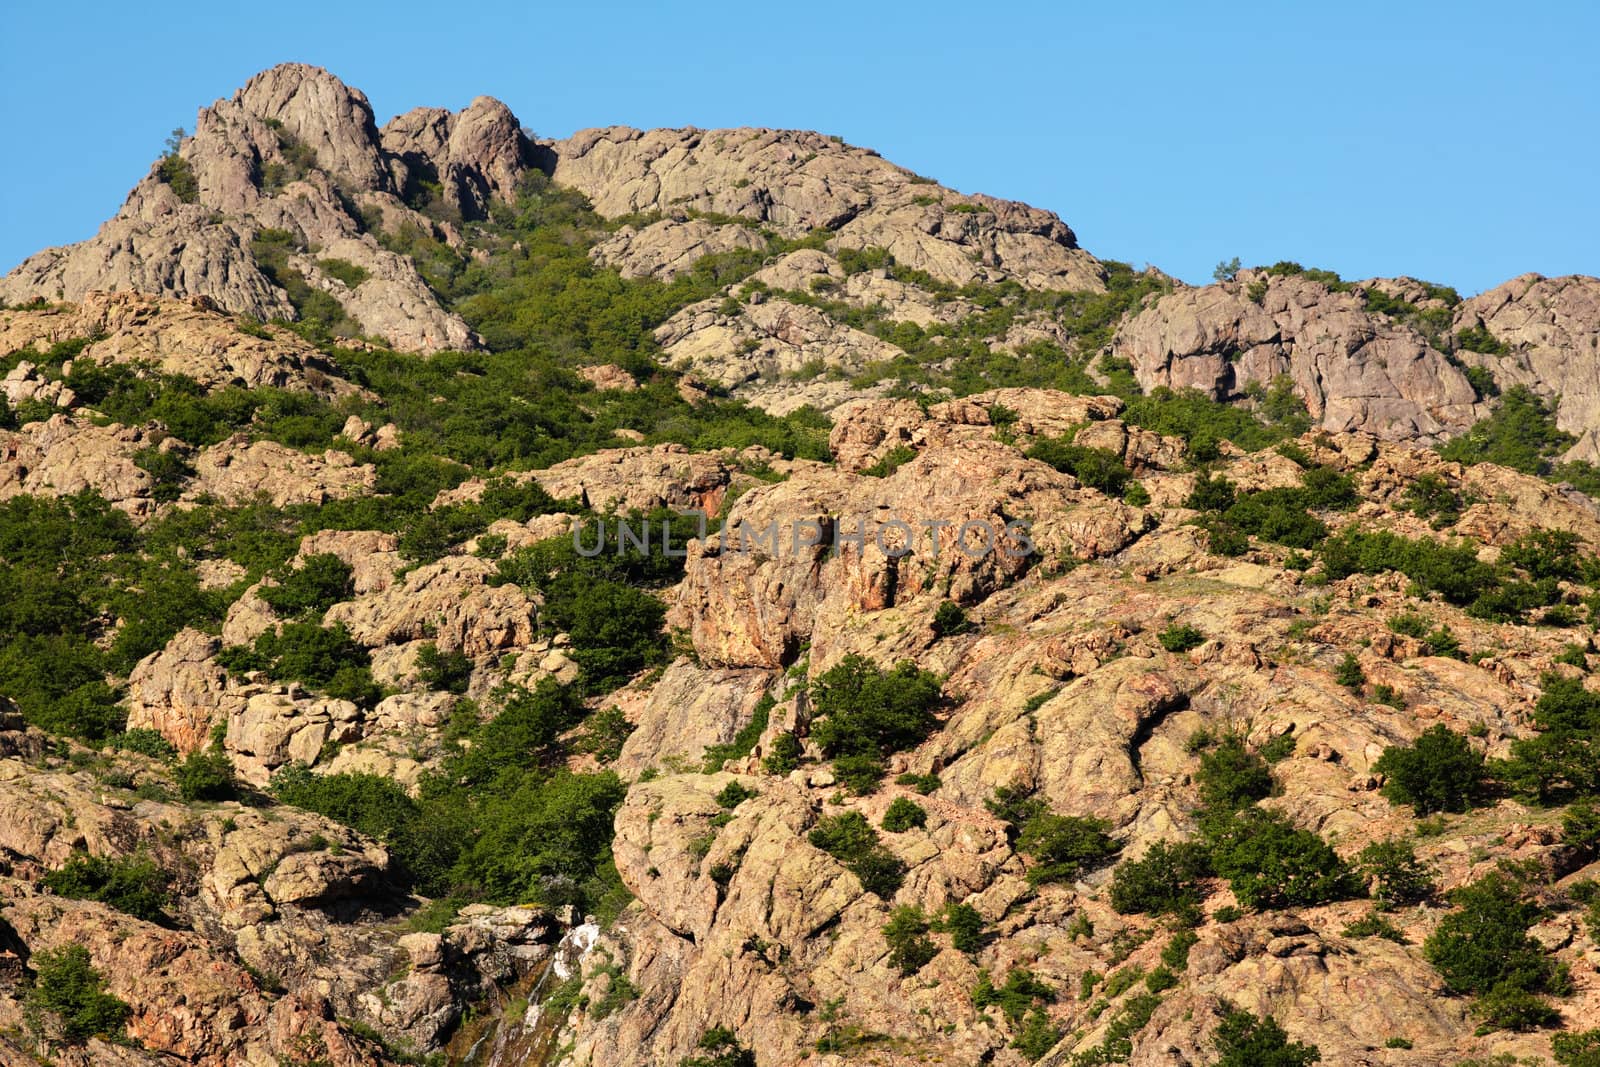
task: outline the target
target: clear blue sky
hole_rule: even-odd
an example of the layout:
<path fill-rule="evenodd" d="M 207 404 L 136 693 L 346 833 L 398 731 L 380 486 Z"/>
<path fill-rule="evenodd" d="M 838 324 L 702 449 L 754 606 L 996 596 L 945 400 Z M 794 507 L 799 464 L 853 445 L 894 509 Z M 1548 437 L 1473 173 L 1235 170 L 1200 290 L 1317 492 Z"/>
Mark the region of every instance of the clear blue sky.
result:
<path fill-rule="evenodd" d="M 1022 200 L 1060 213 L 1091 252 L 1206 281 L 1215 262 L 1238 254 L 1247 264 L 1291 258 L 1356 277 L 1406 272 L 1475 292 L 1521 272 L 1600 273 L 1600 5 L 1579 2 L 1099 3 L 701 3 L 409 3 L 131 4 L 14 4 L 0 46 L 0 271 L 41 247 L 89 237 L 156 157 L 165 134 L 260 69 L 288 59 L 323 65 L 368 94 L 380 122 L 415 105 L 463 106 L 480 93 L 503 98 L 530 129 L 554 137 L 595 124 L 810 127 L 841 136 L 955 188 Z"/>

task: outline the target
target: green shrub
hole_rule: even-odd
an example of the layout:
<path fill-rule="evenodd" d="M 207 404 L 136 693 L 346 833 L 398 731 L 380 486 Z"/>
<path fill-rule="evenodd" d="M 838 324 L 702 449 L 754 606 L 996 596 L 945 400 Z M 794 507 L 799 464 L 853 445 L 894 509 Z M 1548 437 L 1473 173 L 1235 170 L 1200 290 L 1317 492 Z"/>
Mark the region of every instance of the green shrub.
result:
<path fill-rule="evenodd" d="M 1600 743 L 1600 695 L 1586 689 L 1580 680 L 1549 674 L 1542 679 L 1543 691 L 1533 711 L 1534 725 L 1539 732 L 1534 737 L 1513 741 L 1511 758 L 1501 769 L 1501 775 L 1518 789 L 1547 803 L 1569 796 L 1600 794 L 1600 763 L 1592 755 Z"/>
<path fill-rule="evenodd" d="M 910 788 L 922 795 L 926 796 L 937 790 L 941 784 L 939 777 L 933 774 L 919 774 L 908 772 L 897 776 L 895 783 L 903 787 Z"/>
<path fill-rule="evenodd" d="M 1197 480 L 1184 502 L 1186 508 L 1202 511 L 1215 512 L 1227 512 L 1237 500 L 1235 485 L 1223 475 L 1208 475 Z"/>
<path fill-rule="evenodd" d="M 1435 889 L 1432 869 L 1416 857 L 1412 844 L 1408 840 L 1396 838 L 1370 843 L 1355 858 L 1356 869 L 1366 881 L 1372 898 L 1381 908 L 1388 909 L 1419 903 L 1430 898 Z"/>
<path fill-rule="evenodd" d="M 866 476 L 882 478 L 887 477 L 896 471 L 899 467 L 916 458 L 917 453 L 914 449 L 902 445 L 893 448 L 876 462 L 868 467 L 862 469 L 861 473 Z"/>
<path fill-rule="evenodd" d="M 230 759 L 218 746 L 214 745 L 204 750 L 197 749 L 175 768 L 174 777 L 184 800 L 219 801 L 233 799 L 237 792 L 233 766 Z"/>
<path fill-rule="evenodd" d="M 1424 638 L 1428 631 L 1428 620 L 1422 615 L 1415 613 L 1403 613 L 1392 617 L 1386 622 L 1390 631 L 1403 636 L 1409 636 L 1420 640 Z"/>
<path fill-rule="evenodd" d="M 792 731 L 775 735 L 771 747 L 771 751 L 763 758 L 763 767 L 768 773 L 781 775 L 790 773 L 798 766 L 803 750 L 801 743 Z"/>
<path fill-rule="evenodd" d="M 1459 495 L 1442 476 L 1430 472 L 1418 476 L 1407 488 L 1402 498 L 1402 507 L 1420 517 L 1433 519 L 1436 526 L 1447 525 L 1459 520 L 1462 503 Z"/>
<path fill-rule="evenodd" d="M 1053 1024 L 1047 1012 L 1039 1007 L 1029 1012 L 1011 1044 L 1026 1059 L 1031 1062 L 1037 1061 L 1052 1049 L 1064 1037 L 1064 1032 Z"/>
<path fill-rule="evenodd" d="M 716 1026 L 704 1031 L 695 1048 L 703 1054 L 679 1060 L 679 1067 L 757 1067 L 757 1062 L 753 1053 L 739 1042 L 736 1033 L 727 1027 Z"/>
<path fill-rule="evenodd" d="M 1400 929 L 1376 912 L 1372 912 L 1367 915 L 1353 921 L 1345 926 L 1340 935 L 1349 938 L 1357 938 L 1378 937 L 1401 944 L 1405 944 L 1405 937 Z"/>
<path fill-rule="evenodd" d="M 886 900 L 891 898 L 901 885 L 905 874 L 905 865 L 880 844 L 876 833 L 861 813 L 852 811 L 822 818 L 807 836 L 812 845 L 840 860 L 861 882 L 864 889 Z"/>
<path fill-rule="evenodd" d="M 1536 994 L 1565 992 L 1570 984 L 1564 967 L 1549 958 L 1539 943 L 1528 936 L 1528 930 L 1543 918 L 1545 911 L 1527 898 L 1525 883 L 1516 874 L 1500 869 L 1448 894 L 1458 909 L 1445 916 L 1424 943 L 1424 955 L 1440 974 L 1449 992 L 1482 997 L 1489 1025 L 1518 1027 L 1539 1016 Z"/>
<path fill-rule="evenodd" d="M 1338 580 L 1354 574 L 1379 574 L 1390 570 L 1402 572 L 1425 590 L 1437 592 L 1452 603 L 1465 606 L 1499 585 L 1500 579 L 1494 568 L 1478 560 L 1476 548 L 1469 543 L 1446 545 L 1426 538 L 1415 540 L 1384 531 L 1364 531 L 1352 526 L 1322 543 L 1321 554 L 1324 570 L 1330 580 Z"/>
<path fill-rule="evenodd" d="M 860 760 L 880 761 L 887 755 L 919 744 L 936 726 L 934 711 L 941 697 L 939 680 L 907 659 L 887 673 L 866 658 L 851 654 L 812 682 L 811 695 L 815 718 L 811 736 L 828 758 L 856 757 Z M 857 771 L 864 773 L 865 763 Z"/>
<path fill-rule="evenodd" d="M 1335 682 L 1347 688 L 1359 692 L 1365 684 L 1366 678 L 1359 661 L 1354 653 L 1346 652 L 1335 672 Z"/>
<path fill-rule="evenodd" d="M 1322 1061 L 1317 1046 L 1290 1041 L 1286 1032 L 1270 1016 L 1263 1019 L 1245 1011 L 1229 1006 L 1212 1038 L 1213 1044 L 1220 1058 L 1215 1061 L 1215 1067 L 1301 1067 Z"/>
<path fill-rule="evenodd" d="M 925 826 L 927 817 L 925 810 L 919 805 L 905 797 L 897 797 L 890 804 L 883 817 L 881 824 L 884 830 L 897 833 L 916 827 Z"/>
<path fill-rule="evenodd" d="M 1259 748 L 1259 755 L 1269 764 L 1275 764 L 1293 755 L 1296 750 L 1298 742 L 1292 730 L 1276 735 Z"/>
<path fill-rule="evenodd" d="M 370 277 L 370 272 L 364 268 L 347 260 L 336 258 L 325 258 L 317 260 L 317 264 L 323 273 L 338 280 L 353 290 Z"/>
<path fill-rule="evenodd" d="M 1198 842 L 1153 843 L 1141 859 L 1121 862 L 1114 871 L 1109 893 L 1112 907 L 1121 914 L 1142 913 L 1155 915 L 1182 914 L 1196 908 L 1204 898 L 1204 880 L 1211 872 L 1209 856 L 1204 845 Z"/>
<path fill-rule="evenodd" d="M 62 868 L 46 873 L 40 880 L 41 884 L 57 895 L 73 899 L 95 900 L 140 919 L 151 922 L 163 922 L 170 899 L 168 889 L 172 876 L 146 855 L 112 858 L 76 852 Z"/>
<path fill-rule="evenodd" d="M 112 1039 L 120 1037 L 124 1023 L 131 1012 L 128 1004 L 105 992 L 104 978 L 92 967 L 88 950 L 80 944 L 70 944 L 54 950 L 40 950 L 30 961 L 35 974 L 34 981 L 24 1000 L 31 1013 L 48 1013 L 57 1020 L 62 1036 L 68 1044 L 81 1044 L 90 1037 L 101 1036 Z"/>
<path fill-rule="evenodd" d="M 770 693 L 764 693 L 757 702 L 749 722 L 739 729 L 729 742 L 707 746 L 702 756 L 702 772 L 707 773 L 719 772 L 728 760 L 744 758 L 750 754 L 769 724 L 771 710 L 777 704 Z M 768 770 L 773 773 L 786 773 L 793 766 L 781 771 L 769 765 Z M 798 742 L 794 741 L 797 749 L 793 755 L 798 756 Z M 793 739 L 793 735 L 778 736 Z M 767 760 L 772 760 L 774 755 L 769 755 Z"/>
<path fill-rule="evenodd" d="M 759 796 L 759 791 L 748 788 L 739 780 L 735 779 L 728 782 L 715 798 L 718 804 L 724 808 L 731 809 L 735 808 L 746 800 Z"/>
<path fill-rule="evenodd" d="M 1184 929 L 1176 932 L 1162 951 L 1161 958 L 1164 967 L 1176 973 L 1181 973 L 1187 969 L 1190 950 L 1198 943 L 1198 936 L 1193 930 Z"/>
<path fill-rule="evenodd" d="M 1039 460 L 1061 472 L 1070 474 L 1085 486 L 1110 496 L 1121 496 L 1132 476 L 1119 455 L 1109 450 L 1076 445 L 1064 438 L 1040 438 L 1024 453 L 1028 458 Z"/>
<path fill-rule="evenodd" d="M 932 623 L 933 632 L 940 637 L 953 636 L 969 632 L 975 628 L 959 605 L 949 600 L 941 602 L 935 613 Z"/>
<path fill-rule="evenodd" d="M 1488 355 L 1504 355 L 1510 353 L 1511 348 L 1495 337 L 1484 325 L 1480 324 L 1457 332 L 1455 339 L 1456 347 Z"/>
<path fill-rule="evenodd" d="M 149 728 L 135 728 L 114 736 L 111 740 L 113 745 L 119 749 L 137 753 L 161 760 L 170 760 L 176 756 L 178 750 L 157 731 Z"/>
<path fill-rule="evenodd" d="M 168 185 L 183 203 L 193 204 L 198 202 L 198 181 L 188 160 L 179 155 L 175 151 L 163 157 L 158 164 L 156 172 L 158 179 Z"/>
<path fill-rule="evenodd" d="M 1576 440 L 1573 436 L 1557 428 L 1550 404 L 1524 386 L 1518 385 L 1506 391 L 1491 415 L 1439 448 L 1442 458 L 1468 465 L 1487 462 L 1533 474 L 1548 474 L 1551 470 L 1553 457 L 1566 450 Z"/>
<path fill-rule="evenodd" d="M 1259 808 L 1249 808 L 1210 822 L 1206 827 L 1211 849 L 1212 864 L 1217 874 L 1227 879 L 1240 905 L 1259 910 L 1314 905 L 1358 895 L 1359 884 L 1331 848 L 1316 833 L 1296 828 L 1282 815 Z"/>
<path fill-rule="evenodd" d="M 279 769 L 273 776 L 269 788 L 273 797 L 281 803 L 320 814 L 386 843 L 393 844 L 400 842 L 409 826 L 419 817 L 420 808 L 400 784 L 390 777 L 365 773 L 315 774 L 306 764 L 296 762 Z"/>
<path fill-rule="evenodd" d="M 919 907 L 903 905 L 893 909 L 888 922 L 881 929 L 889 948 L 889 963 L 904 975 L 913 975 L 937 955 L 939 949 L 928 936 L 929 923 Z"/>
<path fill-rule="evenodd" d="M 1121 845 L 1108 836 L 1109 824 L 1101 819 L 1043 812 L 1028 819 L 1017 838 L 1016 847 L 1034 861 L 1026 873 L 1030 885 L 1076 880 L 1084 871 L 1103 865 L 1120 850 Z"/>
<path fill-rule="evenodd" d="M 1157 636 L 1162 647 L 1171 653 L 1183 653 L 1197 647 L 1206 640 L 1205 635 L 1195 627 L 1185 624 L 1172 623 Z"/>
<path fill-rule="evenodd" d="M 1570 850 L 1580 865 L 1600 857 L 1600 810 L 1592 800 L 1586 798 L 1572 804 L 1562 816 L 1562 844 Z"/>
<path fill-rule="evenodd" d="M 1055 990 L 1026 969 L 1013 967 L 1007 974 L 1004 984 L 996 988 L 987 972 L 981 972 L 972 996 L 973 1005 L 980 1009 L 996 1005 L 1012 1025 L 1016 1026 L 1030 1009 L 1039 1005 L 1054 1003 L 1056 996 Z"/>
<path fill-rule="evenodd" d="M 435 642 L 425 643 L 418 651 L 417 662 L 418 676 L 429 689 L 443 691 L 459 695 L 466 693 L 471 678 L 472 662 L 461 650 L 457 649 L 442 653 Z"/>
<path fill-rule="evenodd" d="M 1270 769 L 1262 757 L 1246 748 L 1242 738 L 1231 734 L 1222 738 L 1212 750 L 1203 754 L 1195 778 L 1203 805 L 1210 811 L 1221 812 L 1237 810 L 1271 795 L 1274 785 Z"/>
<path fill-rule="evenodd" d="M 353 593 L 352 568 L 344 560 L 334 554 L 316 554 L 303 559 L 299 568 L 282 568 L 272 576 L 276 584 L 262 586 L 256 594 L 281 616 L 292 618 L 320 617 L 333 604 L 349 598 Z"/>
<path fill-rule="evenodd" d="M 932 925 L 932 929 L 950 934 L 952 947 L 969 955 L 976 954 L 983 946 L 985 939 L 985 924 L 979 912 L 973 906 L 963 903 L 948 902 L 937 920 Z"/>
<path fill-rule="evenodd" d="M 1387 776 L 1382 792 L 1393 804 L 1410 804 L 1418 816 L 1439 812 L 1464 812 L 1481 800 L 1484 790 L 1484 756 L 1471 747 L 1467 739 L 1437 723 L 1421 734 L 1413 744 L 1387 747 L 1373 766 L 1374 773 Z"/>
<path fill-rule="evenodd" d="M 1572 1033 L 1559 1033 L 1552 1035 L 1551 1042 L 1552 1051 L 1558 1064 L 1564 1067 L 1600 1067 L 1600 1029 L 1592 1029 L 1587 1031 Z"/>

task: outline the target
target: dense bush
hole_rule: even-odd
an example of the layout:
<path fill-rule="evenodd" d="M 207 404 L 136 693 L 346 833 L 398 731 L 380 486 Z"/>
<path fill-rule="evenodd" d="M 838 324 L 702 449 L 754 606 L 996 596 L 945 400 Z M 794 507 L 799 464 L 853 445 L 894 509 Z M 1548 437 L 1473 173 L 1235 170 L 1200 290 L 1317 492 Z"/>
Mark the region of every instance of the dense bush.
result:
<path fill-rule="evenodd" d="M 981 972 L 972 994 L 972 1002 L 979 1010 L 991 1006 L 999 1007 L 1007 1019 L 1015 1026 L 1031 1008 L 1055 1002 L 1055 990 L 1025 969 L 1014 967 L 1008 973 L 1003 984 L 996 987 L 987 971 Z"/>
<path fill-rule="evenodd" d="M 1029 458 L 1039 460 L 1061 472 L 1070 474 L 1085 486 L 1099 491 L 1109 496 L 1121 496 L 1132 475 L 1119 455 L 1108 450 L 1072 444 L 1066 437 L 1038 439 L 1024 454 Z"/>
<path fill-rule="evenodd" d="M 1075 880 L 1084 872 L 1104 864 L 1120 850 L 1121 845 L 1108 835 L 1109 824 L 1101 819 L 1044 812 L 1029 818 L 1018 835 L 1016 848 L 1034 860 L 1026 873 L 1030 885 Z"/>
<path fill-rule="evenodd" d="M 940 637 L 954 636 L 971 631 L 974 627 L 958 604 L 951 601 L 943 601 L 936 610 L 931 624 L 936 635 Z"/>
<path fill-rule="evenodd" d="M 1363 531 L 1353 526 L 1322 543 L 1321 556 L 1326 575 L 1335 581 L 1357 573 L 1378 574 L 1391 570 L 1403 573 L 1425 590 L 1437 592 L 1451 603 L 1467 606 L 1498 585 L 1499 577 L 1495 568 L 1478 560 L 1476 547 L 1468 543 L 1446 545 L 1426 538 L 1415 540 L 1384 531 Z"/>
<path fill-rule="evenodd" d="M 973 906 L 964 903 L 948 902 L 937 920 L 931 924 L 933 929 L 950 934 L 952 948 L 968 954 L 976 954 L 984 944 L 986 925 L 981 915 Z"/>
<path fill-rule="evenodd" d="M 54 950 L 40 950 L 30 961 L 35 974 L 33 985 L 26 994 L 25 1003 L 30 1013 L 48 1013 L 57 1021 L 62 1038 L 69 1044 L 80 1044 L 94 1035 L 117 1039 L 130 1012 L 128 1004 L 105 992 L 104 978 L 92 967 L 88 950 L 80 944 L 70 944 Z"/>
<path fill-rule="evenodd" d="M 1544 910 L 1528 899 L 1525 884 L 1516 873 L 1500 869 L 1448 894 L 1457 909 L 1443 918 L 1424 944 L 1424 953 L 1452 993 L 1469 994 L 1485 999 L 1489 1024 L 1521 1029 L 1527 1023 L 1538 1023 L 1542 1005 L 1536 995 L 1567 992 L 1570 982 L 1563 966 L 1549 958 L 1540 944 L 1528 935 L 1528 930 L 1544 917 Z"/>
<path fill-rule="evenodd" d="M 1220 1058 L 1215 1061 L 1215 1067 L 1303 1067 L 1322 1061 L 1317 1046 L 1290 1041 L 1286 1032 L 1269 1016 L 1263 1019 L 1248 1012 L 1230 1006 L 1212 1037 L 1213 1044 Z"/>
<path fill-rule="evenodd" d="M 1211 874 L 1210 857 L 1204 844 L 1199 842 L 1153 843 L 1141 859 L 1124 861 L 1115 868 L 1109 892 L 1110 904 L 1119 913 L 1160 915 L 1189 913 L 1201 903 L 1205 896 L 1203 880 Z"/>
<path fill-rule="evenodd" d="M 1224 736 L 1211 750 L 1202 754 L 1195 780 L 1203 805 L 1211 812 L 1224 812 L 1238 810 L 1272 794 L 1274 783 L 1269 766 L 1260 755 L 1247 749 L 1242 738 L 1231 733 Z"/>
<path fill-rule="evenodd" d="M 1468 739 L 1437 723 L 1423 733 L 1411 745 L 1388 746 L 1372 767 L 1374 773 L 1387 777 L 1382 792 L 1393 804 L 1409 804 L 1418 816 L 1439 812 L 1464 812 L 1482 799 L 1485 781 L 1484 756 L 1473 748 Z"/>
<path fill-rule="evenodd" d="M 371 678 L 369 653 L 356 643 L 342 624 L 327 627 L 308 621 L 288 623 L 276 630 L 267 630 L 260 634 L 250 648 L 231 646 L 219 653 L 218 660 L 227 670 L 238 672 L 259 671 L 276 680 L 300 682 L 329 696 L 369 706 L 381 699 L 382 694 Z"/>
<path fill-rule="evenodd" d="M 1227 881 L 1241 905 L 1259 910 L 1314 905 L 1358 895 L 1360 888 L 1351 872 L 1328 845 L 1315 833 L 1297 828 L 1283 816 L 1254 806 L 1210 822 L 1206 827 L 1213 868 Z"/>
<path fill-rule="evenodd" d="M 1158 641 L 1165 650 L 1174 653 L 1183 653 L 1197 647 L 1206 640 L 1205 635 L 1195 627 L 1185 624 L 1172 623 L 1158 634 Z"/>
<path fill-rule="evenodd" d="M 174 769 L 174 777 L 184 800 L 219 801 L 233 799 L 237 792 L 233 766 L 229 758 L 217 744 L 207 748 L 195 750 Z"/>
<path fill-rule="evenodd" d="M 52 892 L 67 898 L 96 900 L 140 919 L 152 922 L 163 922 L 168 904 L 171 875 L 144 854 L 125 857 L 104 857 L 77 851 L 61 869 L 46 873 L 39 882 Z"/>
<path fill-rule="evenodd" d="M 1370 895 L 1380 907 L 1387 909 L 1419 903 L 1430 898 L 1435 888 L 1432 869 L 1416 857 L 1412 843 L 1403 839 L 1391 839 L 1370 843 L 1355 857 L 1355 867 L 1367 884 Z"/>
<path fill-rule="evenodd" d="M 927 817 L 925 810 L 919 805 L 905 797 L 896 797 L 885 812 L 881 824 L 884 830 L 897 833 L 925 825 Z"/>
<path fill-rule="evenodd" d="M 282 803 L 323 815 L 386 843 L 400 842 L 406 829 L 419 815 L 418 805 L 393 778 L 372 774 L 315 774 L 304 763 L 292 763 L 278 770 L 272 777 L 270 788 L 272 795 Z"/>
<path fill-rule="evenodd" d="M 860 881 L 864 889 L 886 900 L 891 898 L 902 883 L 906 868 L 901 861 L 881 845 L 876 833 L 861 813 L 852 811 L 821 819 L 807 837 L 812 845 L 840 860 Z"/>
<path fill-rule="evenodd" d="M 869 776 L 868 765 L 921 742 L 936 726 L 935 710 L 942 694 L 939 679 L 907 659 L 886 672 L 866 658 L 852 654 L 814 680 L 810 689 L 814 715 L 811 735 L 825 756 L 837 759 L 855 757 L 858 773 Z"/>
<path fill-rule="evenodd" d="M 1499 769 L 1502 777 L 1520 791 L 1548 803 L 1568 796 L 1600 794 L 1600 695 L 1585 688 L 1580 680 L 1548 673 L 1542 680 L 1543 691 L 1534 709 L 1533 723 L 1539 732 L 1532 737 L 1513 741 L 1511 758 Z"/>
<path fill-rule="evenodd" d="M 319 618 L 333 604 L 350 597 L 353 591 L 352 568 L 341 558 L 332 554 L 317 554 L 303 558 L 299 567 L 281 569 L 273 575 L 274 584 L 263 585 L 256 594 L 279 615 L 292 618 Z"/>
<path fill-rule="evenodd" d="M 1533 474 L 1548 474 L 1552 468 L 1552 459 L 1575 443 L 1573 436 L 1557 428 L 1550 404 L 1520 384 L 1506 391 L 1491 415 L 1473 426 L 1465 433 L 1440 447 L 1439 452 L 1445 459 L 1469 465 L 1487 462 Z"/>
<path fill-rule="evenodd" d="M 937 955 L 939 949 L 928 936 L 929 924 L 921 909 L 911 905 L 903 905 L 892 909 L 888 922 L 881 929 L 889 950 L 889 963 L 904 975 L 913 975 Z"/>

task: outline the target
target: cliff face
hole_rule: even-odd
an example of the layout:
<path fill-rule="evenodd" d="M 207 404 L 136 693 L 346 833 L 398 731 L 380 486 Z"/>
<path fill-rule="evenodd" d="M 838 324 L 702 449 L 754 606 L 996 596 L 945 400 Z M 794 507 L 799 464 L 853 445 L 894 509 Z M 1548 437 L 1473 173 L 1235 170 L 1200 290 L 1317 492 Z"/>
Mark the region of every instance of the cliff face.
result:
<path fill-rule="evenodd" d="M 498 101 L 409 112 L 378 128 L 365 98 L 323 71 L 291 64 L 202 111 L 195 131 L 89 243 L 37 254 L 2 283 L 0 411 L 0 1060 L 131 1064 L 529 1062 L 592 1067 L 721 1062 L 860 1064 L 1211 1065 L 1242 1008 L 1337 1064 L 1430 1067 L 1550 1055 L 1554 1029 L 1586 1030 L 1600 1012 L 1592 751 L 1600 505 L 1566 483 L 1428 450 L 1500 411 L 1496 389 L 1545 396 L 1576 460 L 1600 450 L 1600 280 L 1524 276 L 1470 300 L 1408 278 L 1354 282 L 1284 264 L 1197 289 L 1093 258 L 1054 214 L 929 183 L 864 150 L 804 131 L 603 129 L 536 141 Z M 1434 946 L 1468 905 L 1454 889 L 1510 878 L 1519 986 L 1513 1008 L 1461 980 Z M 1481 782 L 1438 814 L 1398 793 L 1392 758 L 1441 727 Z M 73 945 L 122 1016 L 75 1033 L 49 966 Z M 615 526 L 690 512 L 647 550 L 618 551 Z M 1165 911 L 1125 894 L 1141 863 L 1170 856 L 1141 892 L 1176 894 Z M 1414 851 L 1403 893 L 1369 847 Z M 1525 744 L 1542 738 L 1561 772 L 1535 782 Z M 354 322 L 335 337 L 307 328 L 333 311 Z"/>

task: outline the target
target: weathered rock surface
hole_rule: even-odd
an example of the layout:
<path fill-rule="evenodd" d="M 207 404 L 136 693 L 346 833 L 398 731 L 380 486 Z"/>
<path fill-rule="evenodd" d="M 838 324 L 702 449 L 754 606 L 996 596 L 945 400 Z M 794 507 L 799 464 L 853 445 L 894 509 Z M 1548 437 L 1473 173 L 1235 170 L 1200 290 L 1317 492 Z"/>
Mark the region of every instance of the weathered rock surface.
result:
<path fill-rule="evenodd" d="M 1218 399 L 1240 398 L 1249 383 L 1266 386 L 1281 375 L 1289 376 L 1316 424 L 1330 431 L 1361 430 L 1391 441 L 1436 441 L 1460 432 L 1489 412 L 1462 371 L 1413 327 L 1366 309 L 1360 292 L 1335 292 L 1322 283 L 1298 275 L 1282 276 L 1244 270 L 1236 281 L 1171 293 L 1122 323 L 1112 349 L 1132 362 L 1141 387 L 1197 388 Z M 1266 285 L 1258 301 L 1251 298 L 1251 285 Z"/>
<path fill-rule="evenodd" d="M 195 475 L 189 490 L 191 496 L 206 495 L 232 503 L 245 503 L 261 495 L 278 507 L 294 504 L 321 504 L 329 500 L 369 493 L 376 482 L 376 470 L 369 464 L 357 464 L 348 453 L 328 448 L 321 456 L 304 453 L 269 440 L 251 441 L 247 435 L 239 434 L 199 453 L 194 463 Z"/>

